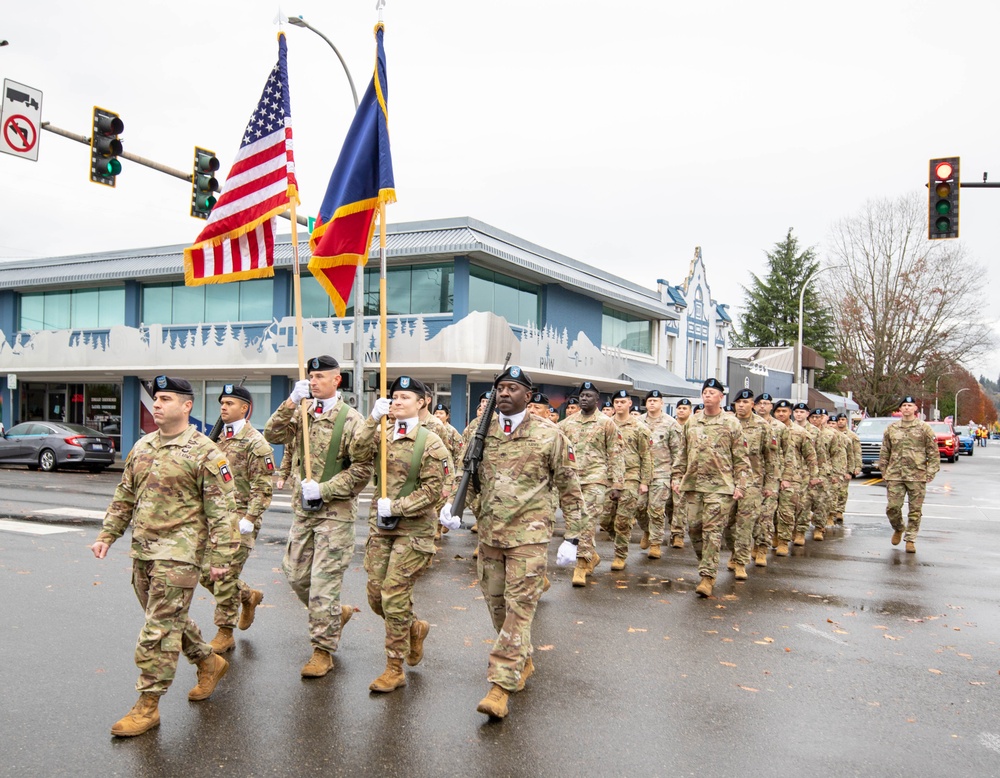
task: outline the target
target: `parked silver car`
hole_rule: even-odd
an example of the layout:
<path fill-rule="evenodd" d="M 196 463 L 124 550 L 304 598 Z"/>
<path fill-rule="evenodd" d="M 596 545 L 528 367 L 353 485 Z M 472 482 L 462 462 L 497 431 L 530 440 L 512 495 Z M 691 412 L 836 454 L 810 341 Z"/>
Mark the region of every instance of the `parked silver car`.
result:
<path fill-rule="evenodd" d="M 113 439 L 99 431 L 77 424 L 46 420 L 19 423 L 6 431 L 0 439 L 0 464 L 23 464 L 32 470 L 53 471 L 60 467 L 84 467 L 95 473 L 103 470 L 115 461 L 115 449 Z"/>

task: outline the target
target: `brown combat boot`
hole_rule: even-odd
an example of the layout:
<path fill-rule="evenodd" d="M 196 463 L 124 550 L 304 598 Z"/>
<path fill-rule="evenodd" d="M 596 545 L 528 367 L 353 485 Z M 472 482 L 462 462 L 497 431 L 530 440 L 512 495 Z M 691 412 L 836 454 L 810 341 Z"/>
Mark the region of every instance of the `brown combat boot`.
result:
<path fill-rule="evenodd" d="M 734 573 L 735 580 L 744 581 L 748 579 L 748 575 L 746 570 L 745 565 L 737 563 L 735 566 Z"/>
<path fill-rule="evenodd" d="M 229 663 L 222 657 L 214 653 L 207 658 L 197 663 L 197 685 L 189 691 L 188 699 L 192 701 L 198 701 L 206 699 L 212 694 L 218 683 L 226 674 L 229 668 Z"/>
<path fill-rule="evenodd" d="M 575 587 L 581 587 L 586 585 L 586 577 L 589 570 L 589 564 L 587 561 L 580 559 L 575 566 L 572 577 L 572 585 Z"/>
<path fill-rule="evenodd" d="M 385 670 L 379 677 L 372 682 L 369 688 L 372 692 L 385 693 L 391 692 L 396 689 L 406 685 L 406 680 L 402 665 L 402 660 L 388 658 Z"/>
<path fill-rule="evenodd" d="M 640 548 L 644 550 L 648 548 L 650 544 L 649 533 L 647 532 L 643 532 L 640 542 Z"/>
<path fill-rule="evenodd" d="M 626 559 L 623 557 L 615 556 L 611 564 L 611 571 L 619 571 L 624 569 L 626 565 Z"/>
<path fill-rule="evenodd" d="M 763 546 L 758 546 L 755 556 L 754 565 L 760 567 L 767 567 L 767 547 L 762 545 Z"/>
<path fill-rule="evenodd" d="M 215 653 L 222 654 L 231 650 L 235 647 L 235 641 L 233 637 L 233 632 L 232 628 L 223 627 L 219 627 L 216 635 L 209 643 Z"/>
<path fill-rule="evenodd" d="M 916 553 L 915 543 L 912 541 L 906 541 L 905 548 L 906 553 Z"/>
<path fill-rule="evenodd" d="M 474 522 L 469 529 L 471 533 L 477 534 L 478 532 L 478 523 Z"/>
<path fill-rule="evenodd" d="M 731 556 L 727 563 L 727 568 L 730 572 L 735 570 L 736 564 L 734 557 Z"/>
<path fill-rule="evenodd" d="M 548 591 L 551 587 L 551 582 L 547 574 L 543 574 L 543 579 L 542 592 L 544 593 Z"/>
<path fill-rule="evenodd" d="M 695 592 L 701 597 L 706 598 L 712 595 L 715 580 L 713 577 L 703 576 Z"/>
<path fill-rule="evenodd" d="M 789 547 L 787 541 L 779 540 L 775 552 L 776 556 L 789 556 Z"/>
<path fill-rule="evenodd" d="M 354 613 L 354 608 L 349 605 L 341 605 L 341 630 L 349 622 L 352 617 Z"/>
<path fill-rule="evenodd" d="M 683 536 L 679 535 L 673 535 L 671 543 L 672 548 L 678 549 L 682 549 L 684 546 L 684 541 Z"/>
<path fill-rule="evenodd" d="M 820 528 L 815 528 L 813 534 L 813 541 L 822 542 L 824 539 L 824 529 Z"/>
<path fill-rule="evenodd" d="M 527 679 L 534 673 L 534 668 L 532 658 L 529 656 L 526 661 L 516 688 L 517 693 L 524 690 Z"/>
<path fill-rule="evenodd" d="M 591 558 L 588 570 L 588 573 L 592 574 L 599 564 L 601 560 L 601 558 L 595 549 L 593 552 L 592 550 Z"/>
<path fill-rule="evenodd" d="M 111 729 L 111 734 L 120 737 L 132 737 L 142 734 L 159 725 L 160 719 L 158 708 L 159 695 L 148 693 L 142 693 L 133 708 L 121 719 L 114 724 Z"/>
<path fill-rule="evenodd" d="M 251 589 L 249 595 L 248 601 L 243 602 L 238 627 L 241 630 L 247 630 L 254 622 L 256 607 L 262 602 L 264 595 L 263 591 Z"/>
<path fill-rule="evenodd" d="M 509 692 L 496 684 L 493 684 L 488 694 L 477 704 L 477 711 L 493 718 L 502 719 L 508 715 L 508 702 Z"/>
<path fill-rule="evenodd" d="M 804 531 L 795 531 L 793 539 L 793 545 L 798 546 L 805 546 L 805 535 Z"/>
<path fill-rule="evenodd" d="M 422 620 L 414 620 L 410 628 L 410 648 L 406 659 L 406 663 L 411 666 L 415 666 L 419 664 L 423 656 L 424 641 L 428 635 L 430 626 L 428 621 Z"/>
<path fill-rule="evenodd" d="M 650 544 L 648 554 L 648 558 L 653 559 L 660 559 L 662 555 L 661 550 L 661 545 L 657 543 L 655 544 Z"/>
<path fill-rule="evenodd" d="M 326 675 L 334 666 L 334 662 L 331 654 L 327 651 L 318 647 L 314 647 L 313 653 L 311 658 L 301 670 L 301 677 L 321 677 Z"/>
<path fill-rule="evenodd" d="M 833 527 L 835 523 L 835 519 L 832 515 L 827 518 L 826 527 Z"/>
<path fill-rule="evenodd" d="M 896 530 L 893 534 L 891 540 L 891 544 L 895 546 L 901 542 L 903 534 L 903 530 Z"/>

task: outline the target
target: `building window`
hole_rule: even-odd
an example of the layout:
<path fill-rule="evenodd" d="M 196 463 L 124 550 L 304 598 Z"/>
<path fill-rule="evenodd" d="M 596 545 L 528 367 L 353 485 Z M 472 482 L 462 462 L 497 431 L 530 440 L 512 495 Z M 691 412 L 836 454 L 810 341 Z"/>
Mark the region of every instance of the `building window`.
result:
<path fill-rule="evenodd" d="M 676 345 L 677 338 L 668 334 L 666 337 L 666 368 L 673 372 L 674 368 Z"/>
<path fill-rule="evenodd" d="M 722 381 L 724 376 L 722 375 L 724 362 L 723 349 L 722 347 L 716 347 L 716 366 L 715 375 L 716 379 Z"/>
<path fill-rule="evenodd" d="M 602 323 L 602 346 L 607 347 L 619 348 L 645 354 L 652 354 L 652 324 L 650 320 L 619 311 L 605 306 L 603 310 Z"/>
<path fill-rule="evenodd" d="M 386 281 L 386 307 L 388 315 L 407 315 L 453 313 L 454 279 L 454 263 L 437 264 L 400 266 L 387 268 Z M 302 276 L 303 317 L 308 318 L 334 318 L 335 314 L 332 300 L 316 279 L 310 274 Z M 379 316 L 379 267 L 367 266 L 364 272 L 364 316 Z M 353 286 L 347 302 L 346 318 L 354 317 L 355 291 Z"/>
<path fill-rule="evenodd" d="M 182 282 L 144 285 L 142 289 L 142 320 L 144 324 L 193 324 L 231 322 L 270 321 L 273 317 L 273 279 L 255 279 L 223 284 L 214 284 L 189 287 Z"/>
<path fill-rule="evenodd" d="M 469 311 L 492 312 L 506 319 L 509 324 L 525 326 L 530 322 L 539 323 L 539 289 L 537 285 L 473 265 L 470 269 L 469 292 Z"/>
<path fill-rule="evenodd" d="M 696 291 L 694 311 L 694 316 L 696 319 L 703 320 L 705 319 L 705 314 L 702 290 L 699 285 Z"/>
<path fill-rule="evenodd" d="M 19 329 L 25 331 L 75 329 L 102 329 L 124 324 L 125 296 L 124 287 L 102 287 L 21 294 L 20 301 L 20 314 Z"/>

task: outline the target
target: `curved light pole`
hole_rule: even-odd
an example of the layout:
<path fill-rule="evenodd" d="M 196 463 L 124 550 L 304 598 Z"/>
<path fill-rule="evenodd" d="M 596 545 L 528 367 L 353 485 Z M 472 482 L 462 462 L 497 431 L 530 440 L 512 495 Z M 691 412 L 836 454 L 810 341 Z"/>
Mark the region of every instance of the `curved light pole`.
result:
<path fill-rule="evenodd" d="M 354 307 L 353 344 L 354 359 L 353 386 L 358 405 L 358 410 L 361 411 L 361 400 L 364 381 L 363 333 L 364 327 L 364 270 L 362 265 L 358 263 L 354 285 L 354 293 L 355 303 Z M 297 17 L 288 17 L 288 21 L 291 25 L 307 29 L 315 33 L 327 43 L 339 59 L 350 85 L 355 109 L 357 111 L 359 102 L 354 82 L 345 60 L 335 45 L 327 36 L 304 20 L 301 15 Z"/>
<path fill-rule="evenodd" d="M 795 376 L 797 385 L 800 387 L 797 391 L 797 402 L 804 402 L 806 398 L 803 398 L 801 388 L 803 382 L 802 367 L 803 335 L 803 324 L 804 294 L 810 280 L 817 274 L 828 270 L 841 269 L 846 266 L 830 266 L 817 268 L 807 276 L 802 285 L 799 296 L 798 317 L 798 333 L 795 366 Z"/>
<path fill-rule="evenodd" d="M 955 407 L 954 412 L 955 418 L 954 420 L 956 424 L 960 424 L 959 415 L 958 399 L 960 394 L 965 391 L 969 391 L 969 387 L 965 387 L 958 390 L 955 395 Z"/>

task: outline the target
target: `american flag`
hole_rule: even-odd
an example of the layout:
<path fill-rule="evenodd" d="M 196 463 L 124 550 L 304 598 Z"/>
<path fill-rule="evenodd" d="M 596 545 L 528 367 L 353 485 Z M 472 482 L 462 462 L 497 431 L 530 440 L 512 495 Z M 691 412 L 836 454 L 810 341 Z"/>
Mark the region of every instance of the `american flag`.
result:
<path fill-rule="evenodd" d="M 220 283 L 273 276 L 274 240 L 277 216 L 284 212 L 293 200 L 298 201 L 294 164 L 287 63 L 287 48 L 284 33 L 278 33 L 279 57 L 267 80 L 261 96 L 243 136 L 240 148 L 226 182 L 225 190 L 212 210 L 208 221 L 192 247 L 184 250 L 185 285 Z"/>

